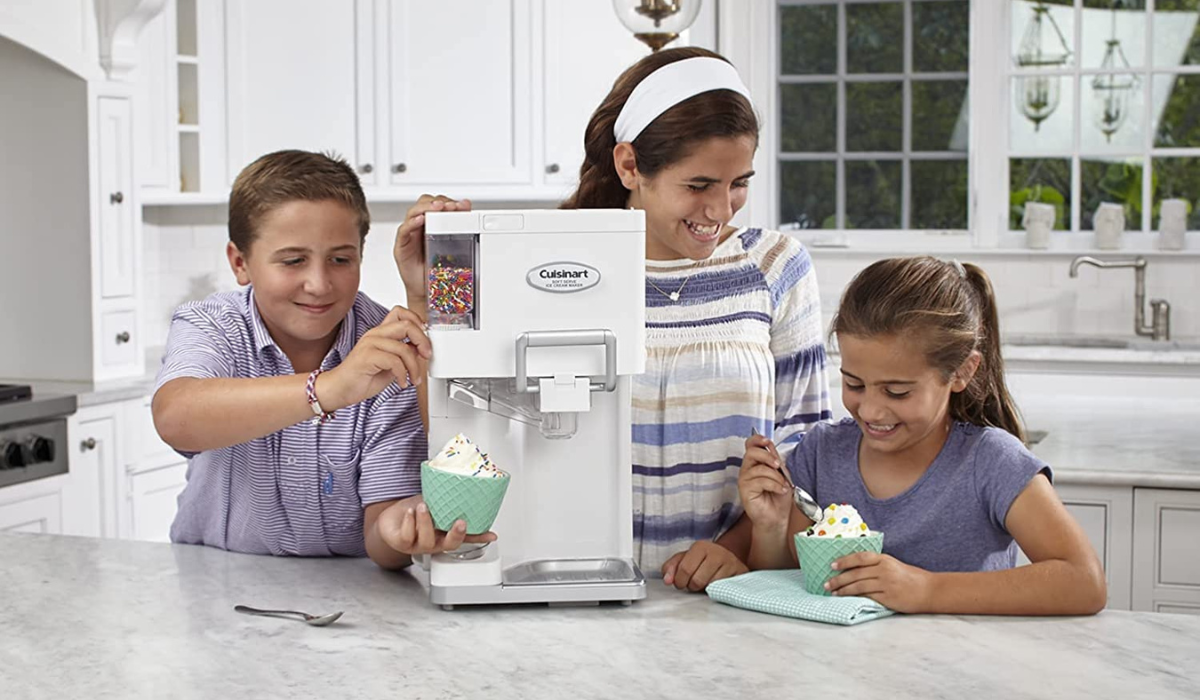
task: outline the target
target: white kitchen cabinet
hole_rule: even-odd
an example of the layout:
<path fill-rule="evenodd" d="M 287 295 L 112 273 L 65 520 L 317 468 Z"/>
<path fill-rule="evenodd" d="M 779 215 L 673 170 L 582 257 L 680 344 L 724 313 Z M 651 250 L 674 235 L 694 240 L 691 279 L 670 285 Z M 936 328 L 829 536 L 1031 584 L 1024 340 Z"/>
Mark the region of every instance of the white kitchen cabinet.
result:
<path fill-rule="evenodd" d="M 1135 610 L 1144 610 L 1200 614 L 1200 491 L 1138 488 L 1134 492 L 1134 528 L 1132 602 Z"/>
<path fill-rule="evenodd" d="M 371 36 L 360 37 L 356 13 L 365 10 L 371 0 L 231 0 L 225 3 L 225 46 L 228 158 L 227 185 L 231 183 L 243 167 L 265 153 L 283 149 L 337 152 L 353 162 L 358 157 L 356 106 L 357 93 L 356 70 L 361 42 L 371 42 Z M 365 169 L 369 162 L 354 164 Z"/>
<path fill-rule="evenodd" d="M 390 32 L 385 49 L 376 55 L 388 57 L 388 88 L 390 155 L 387 165 L 392 184 L 530 184 L 532 82 L 530 0 L 394 0 L 386 4 Z"/>
<path fill-rule="evenodd" d="M 37 481 L 8 487 L 0 492 L 0 531 L 46 534 L 62 534 L 62 509 L 61 480 L 56 478 Z"/>
<path fill-rule="evenodd" d="M 129 539 L 160 542 L 169 542 L 170 527 L 177 512 L 177 499 L 186 483 L 187 462 L 183 461 L 129 473 L 128 481 L 127 529 L 124 536 Z"/>
<path fill-rule="evenodd" d="M 1100 559 L 1106 573 L 1108 592 L 1107 608 L 1129 610 L 1131 605 L 1133 506 L 1133 488 L 1126 486 L 1104 486 L 1073 484 L 1060 484 L 1054 487 L 1067 509 L 1082 527 Z M 1029 564 L 1028 558 L 1020 551 L 1017 565 Z"/>
<path fill-rule="evenodd" d="M 98 159 L 97 195 L 100 206 L 98 226 L 100 254 L 100 290 L 102 298 L 127 297 L 134 295 L 134 205 L 131 161 L 133 156 L 131 108 L 130 99 L 102 96 L 97 99 Z"/>
<path fill-rule="evenodd" d="M 80 408 L 68 421 L 68 443 L 61 448 L 68 451 L 69 469 L 69 485 L 66 491 L 67 512 L 64 530 L 69 535 L 115 537 L 117 533 L 116 490 L 120 460 L 118 434 L 119 419 L 110 405 Z"/>
<path fill-rule="evenodd" d="M 592 113 L 611 89 L 617 77 L 628 67 L 648 53 L 646 45 L 636 39 L 616 18 L 611 2 L 580 2 L 576 0 L 540 0 L 543 14 L 541 40 L 543 51 L 544 140 L 542 169 L 546 183 L 572 186 L 577 182 L 584 155 L 584 133 Z M 686 34 L 670 46 L 687 45 Z"/>

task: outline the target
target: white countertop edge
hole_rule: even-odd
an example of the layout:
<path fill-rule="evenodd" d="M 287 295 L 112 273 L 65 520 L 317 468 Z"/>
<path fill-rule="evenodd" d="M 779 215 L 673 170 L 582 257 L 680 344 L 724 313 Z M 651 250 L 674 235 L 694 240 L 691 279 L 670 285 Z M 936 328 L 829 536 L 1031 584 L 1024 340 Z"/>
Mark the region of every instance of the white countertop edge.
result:
<path fill-rule="evenodd" d="M 1052 464 L 1055 485 L 1085 485 L 1174 489 L 1200 489 L 1200 474 L 1136 472 L 1119 472 L 1084 469 L 1072 469 L 1068 467 L 1056 467 Z"/>

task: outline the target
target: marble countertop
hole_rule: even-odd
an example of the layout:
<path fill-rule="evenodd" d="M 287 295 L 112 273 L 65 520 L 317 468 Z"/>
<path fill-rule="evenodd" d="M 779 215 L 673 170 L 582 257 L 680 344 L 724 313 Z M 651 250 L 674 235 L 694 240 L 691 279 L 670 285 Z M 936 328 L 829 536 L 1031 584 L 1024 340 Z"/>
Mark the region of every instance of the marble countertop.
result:
<path fill-rule="evenodd" d="M 852 627 L 838 627 L 745 611 L 651 583 L 648 598 L 631 606 L 459 608 L 451 613 L 432 606 L 411 574 L 384 572 L 366 559 L 295 559 L 232 554 L 203 547 L 0 532 L 5 630 L 0 636 L 0 685 L 6 697 L 68 697 L 285 698 L 306 697 L 488 698 L 791 697 L 802 687 L 849 697 L 930 698 L 997 697 L 1128 697 L 1193 698 L 1200 683 L 1200 616 L 1109 611 L 1083 618 L 997 618 L 962 616 L 897 616 Z M 343 619 L 328 628 L 234 613 L 235 603 L 324 613 L 344 609 Z"/>
<path fill-rule="evenodd" d="M 1020 407 L 1028 430 L 1044 430 L 1049 434 L 1031 450 L 1054 468 L 1057 483 L 1066 483 L 1200 489 L 1200 442 L 1194 438 L 1200 418 L 1200 400 L 1122 400 L 1118 398 L 1098 399 L 1094 397 L 1046 397 L 1022 400 Z"/>

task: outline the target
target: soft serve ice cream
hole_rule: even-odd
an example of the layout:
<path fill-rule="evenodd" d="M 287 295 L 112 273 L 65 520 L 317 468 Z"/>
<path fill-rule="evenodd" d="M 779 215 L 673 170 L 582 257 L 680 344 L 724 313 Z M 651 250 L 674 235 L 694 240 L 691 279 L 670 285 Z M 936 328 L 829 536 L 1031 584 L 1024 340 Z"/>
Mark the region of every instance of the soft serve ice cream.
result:
<path fill-rule="evenodd" d="M 460 433 L 447 442 L 436 456 L 427 463 L 430 468 L 461 475 L 483 478 L 503 478 L 509 475 L 494 465 L 485 453 L 467 437 Z"/>
<path fill-rule="evenodd" d="M 844 504 L 831 504 L 824 510 L 820 521 L 816 522 L 804 532 L 802 536 L 822 538 L 841 538 L 866 537 L 873 534 L 858 512 L 852 505 Z"/>

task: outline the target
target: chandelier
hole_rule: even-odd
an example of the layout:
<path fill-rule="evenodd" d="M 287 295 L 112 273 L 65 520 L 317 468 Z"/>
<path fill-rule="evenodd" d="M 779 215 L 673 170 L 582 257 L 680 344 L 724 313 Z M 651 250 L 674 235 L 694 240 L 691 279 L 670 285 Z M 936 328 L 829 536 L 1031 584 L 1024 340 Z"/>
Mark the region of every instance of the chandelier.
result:
<path fill-rule="evenodd" d="M 1105 136 L 1107 142 L 1111 143 L 1112 137 L 1125 121 L 1127 117 L 1130 98 L 1134 90 L 1140 86 L 1140 78 L 1129 72 L 1131 67 L 1116 36 L 1116 17 L 1117 7 L 1123 3 L 1117 2 L 1113 7 L 1110 37 L 1106 42 L 1106 50 L 1101 65 L 1102 72 L 1093 78 L 1091 86 L 1096 109 L 1094 115 L 1096 125 Z"/>
<path fill-rule="evenodd" d="M 1058 68 L 1069 63 L 1072 53 L 1062 32 L 1042 0 L 1038 0 L 1033 9 L 1033 15 L 1026 27 L 1019 46 L 1016 62 L 1020 68 L 1045 70 Z M 1035 132 L 1039 129 L 1040 123 L 1054 112 L 1061 99 L 1061 76 L 1035 75 L 1021 75 L 1016 81 L 1016 97 L 1021 113 L 1034 124 Z"/>
<path fill-rule="evenodd" d="M 697 17 L 700 7 L 700 0 L 613 0 L 613 7 L 623 25 L 633 33 L 635 37 L 650 47 L 654 53 L 678 37 Z"/>

